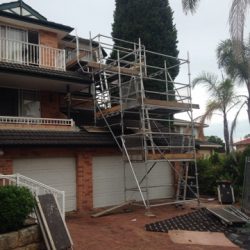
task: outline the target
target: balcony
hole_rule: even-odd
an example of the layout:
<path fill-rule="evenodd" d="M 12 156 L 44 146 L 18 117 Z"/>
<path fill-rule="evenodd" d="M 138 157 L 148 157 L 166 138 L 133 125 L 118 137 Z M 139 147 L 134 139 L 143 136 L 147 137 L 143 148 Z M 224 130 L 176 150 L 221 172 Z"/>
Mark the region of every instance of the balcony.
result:
<path fill-rule="evenodd" d="M 71 131 L 76 130 L 75 124 L 73 120 L 74 119 L 64 119 L 44 118 L 23 117 L 5 116 L 0 116 L 0 129 L 12 129 L 33 130 L 45 130 L 66 131 Z"/>
<path fill-rule="evenodd" d="M 64 71 L 66 70 L 65 61 L 65 50 L 54 48 L 48 47 L 43 45 L 39 45 L 26 42 L 0 38 L 0 61 L 23 64 L 25 65 L 29 65 L 56 70 Z"/>

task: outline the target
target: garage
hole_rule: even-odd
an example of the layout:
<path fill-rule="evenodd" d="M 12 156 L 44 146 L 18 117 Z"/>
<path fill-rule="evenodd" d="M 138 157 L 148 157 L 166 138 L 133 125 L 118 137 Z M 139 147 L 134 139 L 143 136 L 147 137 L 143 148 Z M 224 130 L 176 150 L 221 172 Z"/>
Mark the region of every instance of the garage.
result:
<path fill-rule="evenodd" d="M 30 178 L 62 191 L 65 191 L 65 211 L 71 211 L 76 210 L 76 167 L 75 158 L 68 157 L 64 158 L 38 158 L 16 159 L 13 162 L 13 167 L 14 173 L 19 173 Z"/>
<path fill-rule="evenodd" d="M 126 178 L 124 178 L 124 172 L 123 161 L 120 156 L 111 156 L 109 157 L 93 157 L 93 207 L 95 208 L 115 205 L 124 202 L 125 198 L 124 190 L 125 182 L 126 180 L 126 188 L 132 188 L 136 187 L 135 181 L 128 164 L 125 170 Z M 173 185 L 173 176 L 171 168 L 166 161 L 158 162 L 152 169 L 152 170 L 148 176 L 148 185 L 154 187 L 149 189 L 148 195 L 150 200 L 158 199 L 169 198 L 173 197 L 174 192 Z M 134 168 L 139 180 L 144 176 L 145 172 L 145 165 L 141 163 L 135 163 Z M 139 192 L 135 192 L 129 191 L 127 194 L 127 200 L 135 199 L 139 201 L 141 198 Z M 148 163 L 147 168 L 148 170 L 152 165 L 153 163 Z M 142 187 L 146 185 L 145 180 L 142 184 Z"/>

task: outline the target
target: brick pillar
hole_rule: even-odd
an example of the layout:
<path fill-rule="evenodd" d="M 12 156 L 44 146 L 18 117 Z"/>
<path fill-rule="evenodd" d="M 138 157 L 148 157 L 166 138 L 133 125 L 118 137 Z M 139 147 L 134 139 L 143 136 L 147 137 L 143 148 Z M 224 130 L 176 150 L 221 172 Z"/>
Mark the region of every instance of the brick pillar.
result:
<path fill-rule="evenodd" d="M 0 174 L 7 174 L 5 175 L 13 174 L 12 160 L 8 159 L 0 159 Z"/>
<path fill-rule="evenodd" d="M 79 212 L 80 212 L 93 209 L 93 195 L 92 164 L 92 156 L 89 152 L 85 152 L 83 153 L 79 153 L 77 156 L 77 164 L 76 162 L 77 168 L 77 198 L 77 208 Z"/>

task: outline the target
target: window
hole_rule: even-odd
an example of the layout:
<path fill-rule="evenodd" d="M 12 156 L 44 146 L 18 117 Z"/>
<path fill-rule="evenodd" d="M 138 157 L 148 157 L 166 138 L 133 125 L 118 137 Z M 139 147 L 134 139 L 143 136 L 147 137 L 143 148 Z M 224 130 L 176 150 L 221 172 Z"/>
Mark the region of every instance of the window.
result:
<path fill-rule="evenodd" d="M 0 59 L 6 61 L 17 63 L 36 65 L 39 65 L 39 46 L 37 46 L 39 43 L 39 33 L 36 31 L 30 31 L 4 26 L 0 26 Z"/>
<path fill-rule="evenodd" d="M 29 117 L 35 117 L 37 118 L 41 117 L 40 106 L 40 97 L 38 92 L 34 91 L 24 90 L 20 90 L 19 93 L 19 114 L 20 116 Z"/>
<path fill-rule="evenodd" d="M 40 96 L 38 92 L 36 91 L 25 90 L 21 90 L 6 88 L 0 88 L 0 116 L 15 116 L 34 117 L 39 118 L 41 117 L 40 106 Z"/>
<path fill-rule="evenodd" d="M 0 36 L 1 34 L 0 41 L 0 58 L 7 61 L 11 61 L 17 63 L 24 63 L 27 59 L 25 51 L 26 51 L 27 43 L 27 32 L 24 30 L 13 28 L 12 27 L 0 26 Z"/>

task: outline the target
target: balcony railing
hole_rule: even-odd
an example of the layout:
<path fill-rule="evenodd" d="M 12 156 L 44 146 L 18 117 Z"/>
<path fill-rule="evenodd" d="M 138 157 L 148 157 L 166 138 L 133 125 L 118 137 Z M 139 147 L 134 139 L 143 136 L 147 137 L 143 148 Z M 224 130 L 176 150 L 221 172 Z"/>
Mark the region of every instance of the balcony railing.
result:
<path fill-rule="evenodd" d="M 74 126 L 74 122 L 73 119 L 62 119 L 44 118 L 40 118 L 24 117 L 20 117 L 4 116 L 0 116 L 0 124 L 17 124 L 36 125 L 48 125 L 63 126 L 67 126 L 72 127 Z"/>
<path fill-rule="evenodd" d="M 0 38 L 0 61 L 4 61 L 8 62 L 17 63 L 28 65 L 38 66 L 44 68 L 48 68 L 52 69 L 65 71 L 65 50 L 54 48 L 48 47 L 43 45 L 39 45 L 15 40 L 5 39 Z"/>

